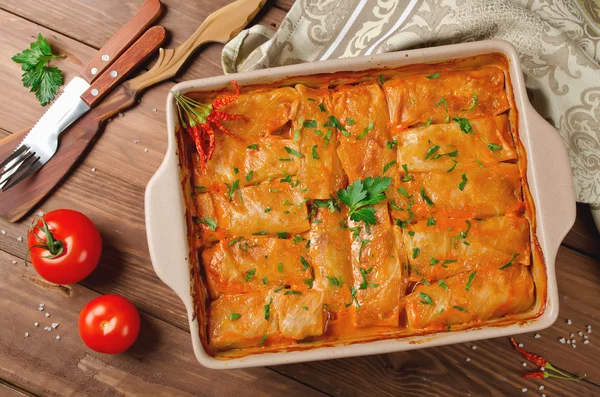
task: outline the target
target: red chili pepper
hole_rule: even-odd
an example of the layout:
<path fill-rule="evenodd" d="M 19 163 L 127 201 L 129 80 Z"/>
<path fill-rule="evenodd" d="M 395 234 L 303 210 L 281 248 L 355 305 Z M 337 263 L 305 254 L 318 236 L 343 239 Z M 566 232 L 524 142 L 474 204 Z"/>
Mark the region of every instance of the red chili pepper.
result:
<path fill-rule="evenodd" d="M 196 126 L 191 127 L 192 133 L 192 137 L 195 143 L 196 148 L 198 153 L 200 162 L 201 172 L 204 173 L 207 160 L 203 146 L 202 131 L 199 124 L 194 125 Z"/>
<path fill-rule="evenodd" d="M 525 374 L 521 376 L 521 378 L 540 379 L 545 379 L 547 376 L 545 372 L 541 371 L 533 371 L 535 372 L 530 372 Z"/>
<path fill-rule="evenodd" d="M 246 117 L 242 115 L 234 115 L 223 112 L 212 112 L 207 119 L 207 121 L 213 122 L 217 121 L 221 121 L 240 120 L 248 121 L 247 117 Z"/>
<path fill-rule="evenodd" d="M 208 138 L 208 151 L 206 156 L 206 160 L 207 162 L 211 159 L 215 149 L 215 135 L 214 131 L 211 126 L 207 123 L 201 125 Z"/>
<path fill-rule="evenodd" d="M 545 367 L 547 362 L 547 360 L 541 356 L 533 353 L 530 353 L 520 348 L 513 338 L 510 338 L 511 342 L 514 348 L 525 358 L 529 361 L 541 367 Z"/>
<path fill-rule="evenodd" d="M 229 131 L 218 121 L 214 121 L 213 124 L 223 133 L 227 135 L 236 138 L 240 138 Z"/>
<path fill-rule="evenodd" d="M 236 81 L 232 79 L 232 85 L 234 86 L 235 92 L 234 94 L 218 98 L 214 101 L 213 102 L 213 109 L 216 110 L 223 106 L 224 106 L 234 101 L 238 98 L 240 94 L 240 90 L 238 85 Z"/>

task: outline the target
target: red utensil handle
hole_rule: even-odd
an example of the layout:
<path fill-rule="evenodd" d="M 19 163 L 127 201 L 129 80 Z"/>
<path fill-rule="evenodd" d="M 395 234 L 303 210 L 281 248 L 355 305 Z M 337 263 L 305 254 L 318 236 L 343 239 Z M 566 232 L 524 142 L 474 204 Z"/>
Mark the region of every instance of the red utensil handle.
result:
<path fill-rule="evenodd" d="M 166 38 L 166 31 L 164 27 L 160 26 L 156 26 L 151 28 L 119 57 L 103 74 L 98 77 L 81 97 L 91 108 L 98 104 L 102 98 L 121 82 L 124 78 L 139 66 L 155 51 L 156 51 Z"/>
<path fill-rule="evenodd" d="M 131 19 L 105 43 L 103 47 L 97 52 L 81 73 L 81 77 L 91 84 L 95 80 L 145 31 L 161 14 L 163 7 L 159 0 L 146 0 L 135 16 Z"/>

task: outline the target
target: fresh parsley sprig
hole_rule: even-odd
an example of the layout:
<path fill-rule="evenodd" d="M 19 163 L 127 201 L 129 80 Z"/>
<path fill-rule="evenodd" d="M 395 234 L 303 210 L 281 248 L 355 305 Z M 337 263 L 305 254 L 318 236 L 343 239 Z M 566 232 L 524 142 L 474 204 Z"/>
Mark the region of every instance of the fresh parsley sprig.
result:
<path fill-rule="evenodd" d="M 50 46 L 47 40 L 40 34 L 38 34 L 37 40 L 30 44 L 30 49 L 26 49 L 11 58 L 14 62 L 20 64 L 24 72 L 22 75 L 22 82 L 25 87 L 30 88 L 30 92 L 34 92 L 38 100 L 43 107 L 54 99 L 58 92 L 59 87 L 63 84 L 63 79 L 61 70 L 56 67 L 52 67 L 48 66 L 49 61 L 56 58 L 64 58 L 64 56 L 53 54 Z"/>
<path fill-rule="evenodd" d="M 385 191 L 391 186 L 392 178 L 386 177 L 368 177 L 363 180 L 358 179 L 351 185 L 344 189 L 340 189 L 337 193 L 339 199 L 350 208 L 349 215 L 351 220 L 359 222 L 363 221 L 368 225 L 376 225 L 375 210 L 373 205 L 381 202 L 386 199 Z"/>

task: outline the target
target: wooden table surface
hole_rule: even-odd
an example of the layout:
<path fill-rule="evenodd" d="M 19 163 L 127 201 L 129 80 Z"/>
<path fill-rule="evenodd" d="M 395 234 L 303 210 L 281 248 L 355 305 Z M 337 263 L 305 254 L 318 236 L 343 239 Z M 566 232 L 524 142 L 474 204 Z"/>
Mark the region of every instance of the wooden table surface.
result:
<path fill-rule="evenodd" d="M 150 263 L 145 234 L 143 196 L 146 183 L 161 162 L 167 144 L 164 108 L 166 94 L 175 81 L 166 82 L 146 92 L 138 106 L 111 121 L 90 153 L 36 212 L 68 207 L 84 212 L 98 225 L 104 240 L 104 252 L 98 268 L 79 285 L 51 286 L 24 265 L 25 236 L 33 215 L 16 224 L 1 221 L 0 264 L 0 395 L 75 395 L 79 396 L 138 395 L 150 396 L 209 395 L 311 395 L 360 396 L 371 395 L 542 395 L 600 395 L 600 339 L 591 334 L 587 345 L 577 333 L 589 325 L 600 335 L 600 239 L 587 206 L 579 205 L 576 222 L 559 250 L 556 262 L 561 303 L 559 320 L 538 339 L 528 333 L 517 338 L 526 348 L 547 356 L 551 362 L 571 372 L 588 376 L 581 382 L 522 380 L 520 375 L 534 367 L 522 367 L 523 359 L 511 348 L 507 338 L 400 353 L 244 370 L 216 371 L 203 368 L 194 358 L 184 307 L 172 291 L 157 278 Z M 101 45 L 133 15 L 143 0 L 4 0 L 0 1 L 0 137 L 33 125 L 43 111 L 32 94 L 21 85 L 20 69 L 9 57 L 26 48 L 40 31 L 57 51 L 68 58 L 55 62 L 64 72 L 66 82 L 75 76 Z M 80 309 L 94 296 L 109 293 L 121 294 L 131 300 L 143 314 L 140 338 L 127 353 L 114 356 L 98 354 L 87 349 L 78 337 L 77 320 Z M 159 22 L 169 30 L 171 47 L 186 39 L 209 13 L 226 4 L 229 0 L 163 0 L 167 10 Z M 208 45 L 200 51 L 177 81 L 220 75 L 220 45 Z M 294 0 L 271 1 L 253 22 L 276 29 Z M 578 348 L 557 342 L 560 337 L 569 338 L 574 332 Z M 54 322 L 61 324 L 50 333 L 42 329 Z M 45 303 L 45 312 L 38 311 L 39 303 Z"/>

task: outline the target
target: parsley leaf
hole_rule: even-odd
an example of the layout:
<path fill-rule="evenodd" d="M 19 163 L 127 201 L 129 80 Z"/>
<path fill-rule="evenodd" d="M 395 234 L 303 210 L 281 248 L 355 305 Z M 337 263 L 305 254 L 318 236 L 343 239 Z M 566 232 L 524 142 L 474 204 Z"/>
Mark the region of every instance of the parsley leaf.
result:
<path fill-rule="evenodd" d="M 405 173 L 405 174 L 401 179 L 402 182 L 405 182 L 412 181 L 414 177 L 411 175 L 409 175 L 408 167 L 407 164 L 402 164 L 402 167 Z"/>
<path fill-rule="evenodd" d="M 429 295 L 423 292 L 420 292 L 420 298 L 422 299 L 421 302 L 422 304 L 433 305 L 433 301 Z"/>
<path fill-rule="evenodd" d="M 427 218 L 427 226 L 432 226 L 436 225 L 436 221 L 434 217 L 431 214 L 430 217 Z"/>
<path fill-rule="evenodd" d="M 441 73 L 437 72 L 433 74 L 425 77 L 428 79 L 434 79 L 439 77 Z"/>
<path fill-rule="evenodd" d="M 413 248 L 412 253 L 412 258 L 415 259 L 419 256 L 420 252 L 420 248 Z"/>
<path fill-rule="evenodd" d="M 258 144 L 250 144 L 252 145 L 248 145 L 247 148 L 248 149 L 254 150 L 258 150 L 259 147 Z"/>
<path fill-rule="evenodd" d="M 303 124 L 303 127 L 306 128 L 317 128 L 317 121 L 315 120 L 305 120 Z"/>
<path fill-rule="evenodd" d="M 300 158 L 304 156 L 299 152 L 289 147 L 285 146 L 284 148 L 286 151 L 288 153 L 292 155 Z"/>
<path fill-rule="evenodd" d="M 430 125 L 431 125 L 431 124 L 433 120 L 433 116 L 430 116 L 428 120 L 427 119 L 427 123 L 426 121 L 423 126 L 426 127 Z"/>
<path fill-rule="evenodd" d="M 241 319 L 241 314 L 237 313 L 230 313 L 229 316 L 230 321 L 234 321 L 239 319 L 240 317 Z"/>
<path fill-rule="evenodd" d="M 440 279 L 438 282 L 438 285 L 444 289 L 448 290 L 449 289 L 447 285 L 446 283 L 445 285 L 445 281 L 444 279 Z"/>
<path fill-rule="evenodd" d="M 312 155 L 313 159 L 319 159 L 318 153 L 317 150 L 317 145 L 313 145 L 312 150 Z"/>
<path fill-rule="evenodd" d="M 472 127 L 468 120 L 469 119 L 456 117 L 452 119 L 459 124 L 460 128 L 464 133 L 468 134 L 470 133 L 474 134 Z"/>
<path fill-rule="evenodd" d="M 383 168 L 383 174 L 385 174 L 388 169 L 394 165 L 398 163 L 396 162 L 398 161 L 394 160 L 386 164 Z"/>
<path fill-rule="evenodd" d="M 344 136 L 348 137 L 351 135 L 350 134 L 340 123 L 334 116 L 329 116 L 329 118 L 331 125 L 335 126 Z"/>
<path fill-rule="evenodd" d="M 273 301 L 273 298 L 270 298 L 270 300 L 268 304 L 266 305 L 264 305 L 264 316 L 265 320 L 269 321 L 270 317 L 270 313 L 271 305 Z"/>
<path fill-rule="evenodd" d="M 256 268 L 251 268 L 253 269 L 248 270 L 245 275 L 245 281 L 247 282 L 251 280 L 252 278 L 256 273 Z"/>
<path fill-rule="evenodd" d="M 510 260 L 510 261 L 501 267 L 500 266 L 499 270 L 503 270 L 514 265 L 513 261 L 514 261 L 519 254 L 517 253 L 515 253 Z"/>
<path fill-rule="evenodd" d="M 253 176 L 253 172 L 252 170 L 248 172 L 246 176 L 247 183 L 248 182 L 250 182 Z"/>
<path fill-rule="evenodd" d="M 452 307 L 462 312 L 467 312 L 467 309 L 463 307 L 459 306 L 456 306 L 456 305 Z"/>
<path fill-rule="evenodd" d="M 452 172 L 456 167 L 458 163 L 457 161 L 453 160 L 454 162 L 453 166 L 445 172 Z"/>
<path fill-rule="evenodd" d="M 373 121 L 372 123 L 371 121 L 368 125 L 363 131 L 356 139 L 357 141 L 363 139 L 365 136 L 366 138 L 367 133 L 373 129 L 374 127 Z M 351 124 L 349 123 L 349 125 L 353 125 Z"/>
<path fill-rule="evenodd" d="M 459 184 L 458 186 L 461 191 L 463 191 L 468 180 L 466 174 L 462 174 L 462 180 Z"/>
<path fill-rule="evenodd" d="M 207 225 L 211 231 L 215 231 L 217 227 L 216 221 L 209 217 L 204 217 L 206 218 L 199 219 L 200 223 Z"/>
<path fill-rule="evenodd" d="M 339 288 L 343 284 L 342 277 L 343 276 L 339 276 L 339 278 L 336 278 L 332 276 L 327 276 L 326 277 L 329 281 L 329 283 L 331 286 L 335 286 Z"/>
<path fill-rule="evenodd" d="M 227 192 L 227 196 L 228 196 L 230 201 L 233 201 L 233 195 L 235 192 L 235 191 L 239 189 L 239 179 L 238 179 L 231 185 L 225 183 L 228 189 Z M 241 193 L 238 192 L 240 195 L 241 198 Z"/>
<path fill-rule="evenodd" d="M 427 195 L 425 192 L 423 187 L 421 187 L 420 190 L 420 194 L 422 199 L 431 207 L 433 207 L 434 203 L 432 201 Z"/>
<path fill-rule="evenodd" d="M 497 144 L 491 143 L 488 146 L 488 147 L 493 153 L 497 153 L 495 152 L 502 150 L 502 146 Z"/>
<path fill-rule="evenodd" d="M 30 92 L 34 92 L 38 100 L 43 107 L 54 99 L 58 92 L 59 87 L 63 84 L 63 79 L 61 70 L 56 67 L 52 67 L 48 66 L 49 61 L 55 58 L 64 58 L 64 56 L 55 55 L 46 39 L 40 34 L 38 34 L 37 41 L 30 43 L 30 49 L 26 49 L 22 52 L 17 54 L 11 58 L 15 62 L 20 64 L 23 71 L 22 78 L 22 82 L 25 87 L 30 88 Z"/>
<path fill-rule="evenodd" d="M 354 221 L 363 221 L 368 225 L 376 225 L 375 210 L 372 206 L 386 199 L 385 191 L 391 185 L 392 179 L 388 177 L 368 177 L 363 180 L 357 179 L 352 185 L 348 185 L 345 189 L 340 189 L 337 193 L 339 199 L 350 208 L 349 217 Z"/>
<path fill-rule="evenodd" d="M 473 101 L 470 107 L 464 110 L 473 110 L 478 101 L 477 93 L 475 91 L 473 94 Z"/>
<path fill-rule="evenodd" d="M 478 272 L 474 271 L 469 275 L 468 281 L 465 286 L 465 290 L 468 291 L 470 290 L 471 284 L 476 275 L 476 273 Z"/>
<path fill-rule="evenodd" d="M 308 269 L 310 265 L 306 259 L 304 257 L 300 256 L 300 261 L 303 266 L 302 269 L 304 271 Z"/>
<path fill-rule="evenodd" d="M 397 139 L 392 140 L 394 141 L 387 141 L 386 145 L 388 149 L 392 150 L 398 144 Z"/>
<path fill-rule="evenodd" d="M 379 77 L 379 81 L 381 85 L 383 85 L 385 81 L 385 76 L 382 74 L 380 74 Z"/>
<path fill-rule="evenodd" d="M 360 268 L 359 270 L 363 280 L 359 287 L 360 290 L 364 290 L 368 288 L 369 286 L 374 288 L 378 287 L 379 284 L 369 283 L 367 279 L 367 275 L 372 272 L 373 268 L 374 267 L 372 267 L 368 269 Z"/>
<path fill-rule="evenodd" d="M 321 103 L 318 105 L 321 112 L 326 112 L 326 110 L 325 106 Z"/>
<path fill-rule="evenodd" d="M 314 279 L 310 278 L 311 279 L 303 279 L 304 283 L 308 285 L 308 289 L 313 289 L 313 287 Z"/>
<path fill-rule="evenodd" d="M 432 145 L 427 151 L 426 155 L 424 159 L 426 160 L 428 159 L 436 153 L 440 148 L 440 146 L 438 145 Z M 436 156 L 434 159 L 441 157 L 441 154 L 440 156 Z"/>

